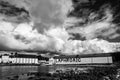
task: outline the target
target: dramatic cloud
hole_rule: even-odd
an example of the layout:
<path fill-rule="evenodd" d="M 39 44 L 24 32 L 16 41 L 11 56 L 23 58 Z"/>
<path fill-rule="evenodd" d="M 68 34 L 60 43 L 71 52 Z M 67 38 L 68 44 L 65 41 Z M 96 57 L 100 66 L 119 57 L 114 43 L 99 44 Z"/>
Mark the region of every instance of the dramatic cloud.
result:
<path fill-rule="evenodd" d="M 5 6 L 1 4 L 3 9 L 5 10 L 1 12 L 0 25 L 0 50 L 20 50 L 35 51 L 39 51 L 43 50 L 59 52 L 59 53 L 69 55 L 87 54 L 94 53 L 98 53 L 120 51 L 119 47 L 120 43 L 115 43 L 111 41 L 111 42 L 108 40 L 112 40 L 118 38 L 118 42 L 119 40 L 120 35 L 119 31 L 120 29 L 118 24 L 114 18 L 115 17 L 114 12 L 114 8 L 110 5 L 105 3 L 98 6 L 100 8 L 92 9 L 88 9 L 96 6 L 92 5 L 95 3 L 93 2 L 92 2 L 88 4 L 89 1 L 85 0 L 76 2 L 69 0 L 57 0 L 59 1 L 53 0 L 20 0 L 22 1 L 14 0 L 6 0 L 4 1 L 9 1 L 9 5 L 8 2 L 5 9 Z M 12 12 L 8 10 L 13 10 L 16 12 Z M 46 55 L 48 56 L 51 54 L 47 53 Z M 10 6 L 11 3 L 12 6 Z M 22 4 L 17 4 L 20 3 Z"/>
<path fill-rule="evenodd" d="M 28 24 L 29 23 L 23 23 L 16 26 L 18 27 L 11 25 L 13 24 L 6 22 L 2 22 L 1 20 L 0 31 L 0 43 L 3 47 L 3 44 L 6 48 L 10 48 L 12 50 L 34 50 L 32 51 L 37 50 L 37 51 L 44 50 L 57 51 L 61 49 L 63 44 L 66 42 L 64 42 L 69 36 L 67 32 L 66 32 L 64 28 L 53 28 L 47 31 L 46 30 L 44 34 L 42 34 L 38 33 L 37 30 L 34 29 L 33 31 L 32 27 L 32 23 Z M 5 28 L 6 27 L 8 28 Z M 57 34 L 54 34 L 55 33 Z"/>
<path fill-rule="evenodd" d="M 63 24 L 66 17 L 66 15 L 68 11 L 68 8 L 70 11 L 71 1 L 69 0 L 67 0 L 67 2 L 64 0 L 58 0 L 60 1 L 52 0 L 30 0 L 33 5 L 31 6 L 30 11 L 32 18 L 33 19 L 35 23 L 34 27 L 37 28 L 38 31 L 42 33 L 46 28 L 46 30 L 50 29 L 50 27 L 54 25 L 54 27 L 58 27 L 58 26 Z"/>
<path fill-rule="evenodd" d="M 118 37 L 120 37 L 120 34 L 118 33 L 117 32 L 118 29 L 120 29 L 117 25 L 117 24 L 112 23 L 113 18 L 113 14 L 111 12 L 109 8 L 108 8 L 104 10 L 104 14 L 105 16 L 101 19 L 95 21 L 89 20 L 88 23 L 87 23 L 83 25 L 77 25 L 76 27 L 77 22 L 78 24 L 83 21 L 81 17 L 81 20 L 79 19 L 72 18 L 73 20 L 67 20 L 68 25 L 70 22 L 71 24 L 71 26 L 67 28 L 67 29 L 69 33 L 73 33 L 76 34 L 76 33 L 80 35 L 81 37 L 85 37 L 87 39 L 92 39 L 96 38 L 103 37 L 103 39 L 105 38 L 112 39 Z M 89 15 L 91 16 L 89 16 L 90 18 L 96 16 L 94 13 L 94 16 Z M 74 22 L 72 21 L 74 20 Z M 91 21 L 93 22 L 90 22 Z M 71 27 L 72 26 L 74 27 Z"/>
<path fill-rule="evenodd" d="M 13 4 L 17 1 L 9 0 L 0 0 L 0 20 L 3 20 L 9 22 L 18 23 L 16 24 L 26 22 L 30 22 L 30 18 L 31 20 L 30 16 L 29 11 L 26 11 L 28 10 L 24 7 L 22 6 L 20 7 L 19 5 L 19 7 L 15 4 Z M 20 5 L 20 2 L 19 3 Z"/>

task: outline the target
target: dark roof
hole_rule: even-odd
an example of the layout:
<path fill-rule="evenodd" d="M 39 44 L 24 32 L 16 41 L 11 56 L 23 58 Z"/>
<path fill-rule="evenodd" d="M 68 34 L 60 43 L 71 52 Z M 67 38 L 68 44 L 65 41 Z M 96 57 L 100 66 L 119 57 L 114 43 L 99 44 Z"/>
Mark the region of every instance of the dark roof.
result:
<path fill-rule="evenodd" d="M 82 58 L 95 57 L 107 57 L 112 56 L 116 54 L 120 54 L 120 52 L 115 52 L 117 53 L 103 53 L 91 54 L 86 54 L 76 55 L 72 55 L 64 56 L 66 55 L 58 56 L 54 56 L 54 58 Z"/>
<path fill-rule="evenodd" d="M 13 57 L 26 58 L 37 58 L 37 55 L 32 55 L 28 54 L 30 55 L 24 54 L 15 54 L 17 55 L 13 55 Z"/>
<path fill-rule="evenodd" d="M 40 54 L 38 57 L 38 60 L 49 60 L 49 58 L 41 56 Z"/>

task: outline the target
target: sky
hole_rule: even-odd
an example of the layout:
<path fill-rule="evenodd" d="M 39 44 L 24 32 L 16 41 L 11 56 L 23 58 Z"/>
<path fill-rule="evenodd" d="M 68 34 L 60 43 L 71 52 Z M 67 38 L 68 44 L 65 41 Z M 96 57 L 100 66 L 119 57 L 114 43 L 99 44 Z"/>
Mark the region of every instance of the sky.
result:
<path fill-rule="evenodd" d="M 119 12 L 120 14 L 120 1 L 118 0 L 87 0 L 19 0 L 21 1 L 15 0 L 1 0 L 0 5 L 1 6 L 0 11 L 0 49 L 1 51 L 6 50 L 12 50 L 43 51 L 41 50 L 60 52 L 58 53 L 69 55 L 87 54 L 92 53 L 104 53 L 120 51 L 120 25 L 119 24 L 120 18 Z"/>

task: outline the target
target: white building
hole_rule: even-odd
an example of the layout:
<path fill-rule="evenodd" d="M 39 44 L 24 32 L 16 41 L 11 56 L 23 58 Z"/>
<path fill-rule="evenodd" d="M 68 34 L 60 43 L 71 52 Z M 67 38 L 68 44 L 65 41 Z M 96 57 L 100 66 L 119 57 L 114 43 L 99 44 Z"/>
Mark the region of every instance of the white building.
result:
<path fill-rule="evenodd" d="M 1 55 L 0 59 L 0 63 L 7 63 L 20 64 L 38 64 L 38 56 L 36 55 L 32 55 L 28 54 L 30 55 L 26 54 L 28 55 L 24 54 L 17 54 L 13 55 L 3 54 L 5 55 Z"/>
<path fill-rule="evenodd" d="M 55 64 L 55 59 L 54 58 L 50 58 L 49 61 L 49 65 L 51 65 Z"/>
<path fill-rule="evenodd" d="M 96 65 L 101 64 L 99 65 L 104 64 L 111 64 L 116 62 L 120 62 L 120 58 L 118 57 L 120 57 L 120 53 L 101 53 L 97 54 L 88 54 L 76 55 L 62 56 L 56 56 L 52 58 L 49 60 L 49 64 L 69 64 L 67 65 L 72 64 L 86 65 L 86 64 L 90 65 L 94 65 L 95 64 Z"/>
<path fill-rule="evenodd" d="M 1 56 L 1 63 L 9 63 L 10 61 L 9 55 L 7 54 L 5 54 Z"/>
<path fill-rule="evenodd" d="M 38 64 L 38 59 L 37 55 L 32 55 L 28 54 L 30 55 L 22 54 L 19 54 L 12 56 L 11 61 L 11 63 L 18 64 Z"/>

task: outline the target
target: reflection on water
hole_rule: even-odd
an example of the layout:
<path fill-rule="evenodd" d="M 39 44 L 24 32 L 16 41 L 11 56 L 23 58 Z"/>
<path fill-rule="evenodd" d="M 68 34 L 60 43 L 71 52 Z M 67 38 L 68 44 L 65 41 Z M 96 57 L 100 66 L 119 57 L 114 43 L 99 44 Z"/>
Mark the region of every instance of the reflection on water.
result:
<path fill-rule="evenodd" d="M 38 71 L 38 67 L 36 66 L 0 66 L 0 79 L 7 77 L 7 76 L 18 75 L 29 72 L 30 71 Z"/>
<path fill-rule="evenodd" d="M 21 74 L 24 74 L 29 72 L 34 72 L 35 71 L 35 72 L 44 72 L 44 73 L 48 73 L 48 72 L 53 73 L 55 70 L 62 70 L 68 68 L 68 67 L 65 67 L 65 66 L 0 66 L 0 80 L 6 77 L 9 77 L 9 76 L 14 76 L 14 75 L 21 75 Z M 69 68 L 73 68 L 73 67 L 69 67 Z M 74 68 L 75 68 L 75 67 Z"/>
<path fill-rule="evenodd" d="M 90 73 L 89 76 L 90 78 L 91 74 L 95 74 L 96 75 L 92 75 L 92 76 L 97 77 L 96 74 L 100 74 L 101 74 L 101 72 L 105 74 L 114 75 L 113 73 L 115 72 L 115 74 L 116 74 L 120 73 L 115 71 L 117 70 L 118 71 L 119 69 L 118 67 L 118 70 L 117 67 L 100 67 L 102 68 L 98 67 L 100 68 L 94 67 L 95 68 L 91 67 L 87 67 L 73 66 L 0 66 L 0 80 L 9 80 L 5 78 L 8 78 L 6 77 L 14 76 L 19 75 L 17 76 L 28 73 L 29 72 L 33 72 L 48 73 L 56 73 L 56 71 L 61 71 L 63 72 L 59 74 L 62 75 L 66 74 L 68 77 L 70 71 L 71 74 L 69 75 L 74 75 L 73 79 L 77 74 L 77 76 L 79 75 L 81 78 L 84 74 L 82 76 L 78 74 L 80 73 L 83 71 L 85 72 L 86 71 L 89 69 L 88 73 L 89 72 Z M 68 70 L 69 72 L 67 72 Z M 71 72 L 72 70 L 72 74 Z M 112 77 L 114 77 L 113 75 Z M 77 70 L 77 73 L 76 72 Z"/>

